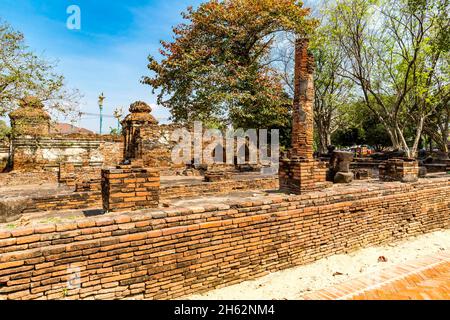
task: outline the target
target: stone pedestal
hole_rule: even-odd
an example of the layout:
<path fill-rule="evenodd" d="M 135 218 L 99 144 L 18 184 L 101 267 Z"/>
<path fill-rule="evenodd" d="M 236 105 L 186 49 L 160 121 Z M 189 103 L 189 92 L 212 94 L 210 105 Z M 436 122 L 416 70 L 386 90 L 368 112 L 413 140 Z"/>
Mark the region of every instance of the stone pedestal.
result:
<path fill-rule="evenodd" d="M 121 165 L 114 169 L 102 169 L 102 191 L 103 207 L 105 211 L 110 212 L 130 210 L 135 210 L 158 207 L 159 203 L 160 189 L 160 175 L 159 170 L 139 167 L 134 167 L 131 165 Z"/>
<path fill-rule="evenodd" d="M 280 190 L 292 194 L 301 194 L 305 192 L 320 190 L 330 186 L 332 184 L 326 181 L 326 173 L 327 167 L 326 163 L 314 160 L 306 159 L 282 159 L 280 162 L 280 169 L 279 174 Z"/>
<path fill-rule="evenodd" d="M 379 166 L 379 176 L 380 180 L 385 181 L 399 181 L 407 183 L 408 182 L 414 182 L 418 180 L 419 172 L 419 166 L 418 161 L 407 159 L 391 159 L 384 162 Z"/>
<path fill-rule="evenodd" d="M 352 182 L 354 178 L 354 174 L 350 170 L 350 165 L 353 160 L 353 153 L 341 151 L 337 151 L 332 153 L 328 172 L 327 173 L 327 180 L 336 183 L 348 183 Z"/>

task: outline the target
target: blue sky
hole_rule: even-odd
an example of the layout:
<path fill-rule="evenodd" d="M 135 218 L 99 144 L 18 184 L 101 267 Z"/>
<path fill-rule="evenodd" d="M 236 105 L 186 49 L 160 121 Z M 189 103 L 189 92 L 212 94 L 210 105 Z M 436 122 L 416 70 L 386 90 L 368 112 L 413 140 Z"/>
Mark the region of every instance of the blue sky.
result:
<path fill-rule="evenodd" d="M 97 96 L 103 91 L 106 97 L 104 113 L 111 114 L 117 106 L 121 106 L 126 110 L 133 101 L 142 100 L 152 105 L 154 116 L 162 121 L 170 116 L 167 110 L 156 105 L 156 99 L 149 86 L 140 84 L 140 78 L 149 73 L 146 67 L 148 54 L 159 56 L 160 40 L 170 40 L 172 36 L 172 27 L 183 21 L 180 14 L 190 5 L 197 6 L 201 0 L 69 0 L 0 0 L 0 17 L 8 22 L 16 29 L 24 33 L 28 46 L 39 55 L 51 60 L 58 60 L 58 71 L 66 77 L 68 87 L 77 88 L 84 96 L 80 105 L 82 112 L 98 113 Z M 78 5 L 81 10 L 81 30 L 70 30 L 65 26 L 69 15 L 65 12 L 70 5 Z M 95 131 L 99 130 L 98 117 L 85 116 L 77 124 Z M 104 132 L 116 126 L 116 120 L 105 118 L 103 128 Z"/>

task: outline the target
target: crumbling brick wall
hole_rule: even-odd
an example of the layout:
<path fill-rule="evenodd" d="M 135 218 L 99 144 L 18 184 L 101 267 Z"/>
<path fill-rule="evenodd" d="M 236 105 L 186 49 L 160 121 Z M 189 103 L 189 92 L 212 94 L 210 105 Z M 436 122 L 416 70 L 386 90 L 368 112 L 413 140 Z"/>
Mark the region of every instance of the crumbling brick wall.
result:
<path fill-rule="evenodd" d="M 160 125 L 156 124 L 147 126 L 140 129 L 140 137 L 138 143 L 139 147 L 138 148 L 140 154 L 140 158 L 144 160 L 144 165 L 148 167 L 161 169 L 162 173 L 181 173 L 186 168 L 186 164 L 175 164 L 172 160 L 172 149 L 177 143 L 171 140 L 173 131 L 181 127 L 180 125 L 170 124 L 172 125 Z"/>
<path fill-rule="evenodd" d="M 93 190 L 89 191 L 79 191 L 55 195 L 44 196 L 31 199 L 30 205 L 26 209 L 23 213 L 28 213 L 49 211 L 72 210 L 95 209 L 101 208 L 102 204 L 102 194 L 100 190 Z"/>
<path fill-rule="evenodd" d="M 265 178 L 261 178 L 245 180 L 233 180 L 225 182 L 221 181 L 209 183 L 205 183 L 190 185 L 161 186 L 161 200 L 174 199 L 179 199 L 185 197 L 192 197 L 210 195 L 215 195 L 226 194 L 234 191 L 261 190 L 276 190 L 279 188 L 278 177 L 269 177 Z"/>
<path fill-rule="evenodd" d="M 92 180 L 75 183 L 75 191 L 36 197 L 32 198 L 30 204 L 25 211 L 26 213 L 61 210 L 94 209 L 102 209 L 101 179 L 90 179 Z M 235 180 L 231 183 L 216 182 L 214 183 L 202 183 L 191 185 L 168 185 L 160 187 L 160 200 L 179 199 L 185 197 L 191 197 L 222 194 L 235 191 L 258 190 L 273 190 L 278 189 L 278 178 L 274 177 L 263 178 L 242 180 Z"/>
<path fill-rule="evenodd" d="M 353 189 L 351 193 L 323 192 L 290 197 L 281 195 L 259 200 L 191 209 L 176 208 L 147 210 L 131 214 L 90 218 L 63 224 L 53 224 L 0 231 L 0 299 L 118 299 L 123 298 L 170 299 L 256 278 L 272 272 L 312 262 L 331 255 L 344 253 L 368 246 L 378 245 L 440 229 L 450 227 L 450 189 L 449 178 L 425 180 L 411 184 L 387 183 L 377 187 Z M 67 281 L 74 269 L 79 271 L 81 286 L 68 288 Z"/>
<path fill-rule="evenodd" d="M 12 169 L 17 170 L 53 170 L 57 171 L 60 163 L 64 162 L 73 164 L 77 167 L 98 167 L 118 164 L 122 160 L 123 150 L 123 143 L 121 139 L 107 136 L 86 136 L 82 137 L 78 136 L 58 136 L 53 136 L 31 138 L 33 137 L 19 137 L 12 140 Z"/>

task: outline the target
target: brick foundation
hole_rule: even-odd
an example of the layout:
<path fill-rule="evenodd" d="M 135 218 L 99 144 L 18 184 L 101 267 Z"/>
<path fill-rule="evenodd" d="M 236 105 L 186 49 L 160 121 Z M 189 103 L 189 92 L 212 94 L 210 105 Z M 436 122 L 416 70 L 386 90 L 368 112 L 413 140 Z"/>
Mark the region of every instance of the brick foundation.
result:
<path fill-rule="evenodd" d="M 159 206 L 160 174 L 158 170 L 146 168 L 135 168 L 131 166 L 121 165 L 114 169 L 102 169 L 102 189 L 103 209 L 108 212 L 128 210 L 137 210 L 147 208 L 154 208 Z"/>
<path fill-rule="evenodd" d="M 45 196 L 41 196 L 32 198 L 31 205 L 24 211 L 26 213 L 61 210 L 98 209 L 102 208 L 101 179 L 93 179 L 91 180 L 77 183 L 75 187 L 75 192 L 67 192 Z M 258 190 L 275 190 L 279 188 L 278 177 L 268 177 L 262 178 L 242 180 L 233 180 L 226 183 L 222 181 L 214 182 L 205 182 L 197 184 L 168 185 L 160 187 L 160 200 L 179 199 L 185 197 L 193 197 L 209 195 L 218 195 L 237 191 Z"/>
<path fill-rule="evenodd" d="M 280 190 L 292 194 L 301 194 L 305 192 L 320 190 L 332 185 L 332 183 L 327 182 L 326 179 L 327 164 L 323 162 L 312 160 L 298 159 L 300 160 L 282 159 L 280 162 L 280 171 L 279 176 Z"/>
<path fill-rule="evenodd" d="M 379 176 L 380 180 L 387 181 L 413 182 L 418 180 L 419 170 L 419 165 L 417 161 L 410 160 L 396 159 L 392 159 L 382 163 L 379 167 Z"/>
<path fill-rule="evenodd" d="M 295 196 L 273 195 L 261 200 L 188 209 L 172 208 L 165 210 L 152 209 L 129 214 L 88 218 L 63 224 L 38 225 L 16 230 L 0 229 L 0 299 L 118 299 L 125 298 L 166 299 L 175 298 L 237 283 L 262 276 L 268 273 L 312 262 L 331 255 L 345 253 L 364 247 L 383 244 L 444 228 L 450 228 L 450 182 L 448 178 L 427 179 L 411 184 L 388 183 L 341 189 Z M 81 288 L 67 288 L 68 272 L 75 269 L 80 272 Z"/>

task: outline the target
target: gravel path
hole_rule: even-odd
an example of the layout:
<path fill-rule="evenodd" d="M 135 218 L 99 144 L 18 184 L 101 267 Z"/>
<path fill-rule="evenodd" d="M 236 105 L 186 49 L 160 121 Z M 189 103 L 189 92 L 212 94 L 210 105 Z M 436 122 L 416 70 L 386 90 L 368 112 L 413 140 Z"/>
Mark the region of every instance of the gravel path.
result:
<path fill-rule="evenodd" d="M 301 299 L 303 295 L 350 279 L 361 275 L 373 273 L 396 264 L 402 263 L 420 258 L 440 252 L 450 250 L 450 230 L 443 230 L 384 246 L 367 248 L 350 254 L 332 256 L 311 264 L 273 273 L 258 279 L 211 291 L 204 294 L 188 296 L 183 298 L 195 300 L 203 299 L 224 300 L 266 300 Z M 379 262 L 380 257 L 386 257 L 387 262 Z"/>

